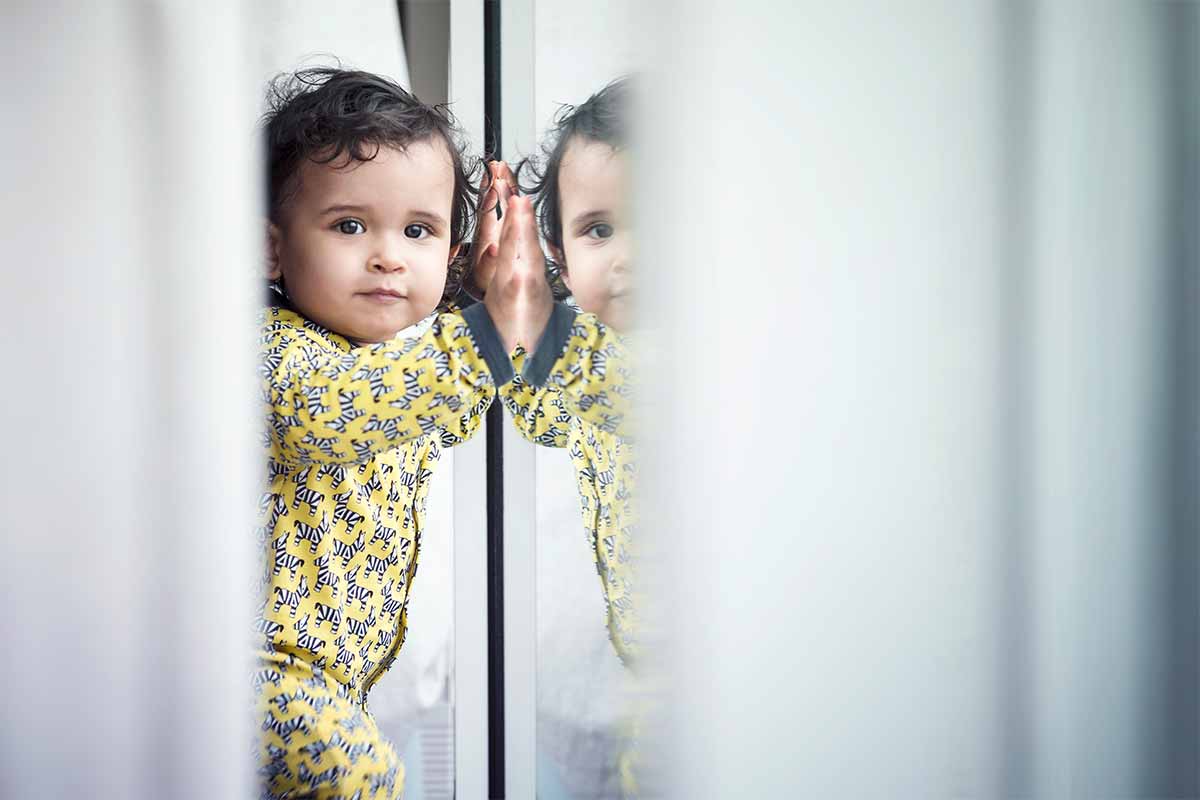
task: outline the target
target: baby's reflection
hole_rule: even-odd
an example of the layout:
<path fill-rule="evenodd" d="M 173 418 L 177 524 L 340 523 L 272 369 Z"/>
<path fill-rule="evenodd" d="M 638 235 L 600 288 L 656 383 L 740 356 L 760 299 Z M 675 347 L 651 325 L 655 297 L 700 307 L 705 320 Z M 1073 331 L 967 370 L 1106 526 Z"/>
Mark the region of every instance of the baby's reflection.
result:
<path fill-rule="evenodd" d="M 635 467 L 629 410 L 632 381 L 625 334 L 633 322 L 632 234 L 627 186 L 629 169 L 626 134 L 628 79 L 615 81 L 577 107 L 565 107 L 557 116 L 539 157 L 524 160 L 516 171 L 525 180 L 521 186 L 508 166 L 498 161 L 491 164 L 492 193 L 503 211 L 508 197 L 517 192 L 532 194 L 538 231 L 547 248 L 547 275 L 558 299 L 570 298 L 581 312 L 574 325 L 595 328 L 582 334 L 589 347 L 579 349 L 580 358 L 571 377 L 537 388 L 521 378 L 526 357 L 519 349 L 512 359 L 517 376 L 499 392 L 522 436 L 541 446 L 567 448 L 575 470 L 583 524 L 601 582 L 610 640 L 625 666 L 635 668 L 640 655 L 638 617 L 634 575 Z M 473 280 L 485 289 L 493 271 L 502 224 L 484 201 Z M 621 783 L 628 797 L 636 793 L 633 771 L 634 748 L 628 745 L 620 758 Z M 573 334 L 566 347 L 573 347 L 580 337 Z"/>
<path fill-rule="evenodd" d="M 521 164 L 521 173 L 530 173 L 540 231 L 549 248 L 552 275 L 559 275 L 579 308 L 619 331 L 627 331 L 632 321 L 632 277 L 630 273 L 633 241 L 629 217 L 627 185 L 628 163 L 623 109 L 626 102 L 626 80 L 614 82 L 579 107 L 566 107 L 548 137 L 541 164 L 531 159 Z"/>

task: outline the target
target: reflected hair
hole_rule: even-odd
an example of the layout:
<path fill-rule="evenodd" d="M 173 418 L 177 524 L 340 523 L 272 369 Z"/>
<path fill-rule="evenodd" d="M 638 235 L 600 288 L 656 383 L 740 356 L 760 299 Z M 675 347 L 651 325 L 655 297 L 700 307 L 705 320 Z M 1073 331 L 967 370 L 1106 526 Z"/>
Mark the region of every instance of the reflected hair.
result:
<path fill-rule="evenodd" d="M 482 161 L 468 155 L 463 133 L 445 105 L 426 105 L 391 79 L 368 72 L 319 65 L 277 75 L 267 84 L 267 110 L 261 121 L 265 143 L 268 217 L 279 225 L 286 205 L 299 188 L 299 173 L 304 161 L 327 165 L 344 159 L 360 162 L 373 160 L 384 146 L 404 151 L 412 143 L 442 140 L 450 156 L 454 177 L 450 227 L 450 243 L 455 246 L 467 240 L 472 228 L 478 191 L 475 187 Z M 467 265 L 466 254 L 460 253 L 448 266 L 446 286 L 438 310 L 444 310 L 458 291 Z M 284 298 L 272 297 L 276 305 Z"/>
<path fill-rule="evenodd" d="M 627 126 L 631 77 L 622 77 L 611 82 L 580 105 L 561 105 L 537 154 L 520 161 L 516 174 L 523 193 L 534 195 L 533 205 L 541 236 L 559 252 L 563 253 L 563 225 L 561 215 L 559 176 L 563 157 L 571 141 L 577 138 L 606 144 L 617 150 L 625 149 L 628 138 Z M 558 263 L 551 255 L 547 255 L 547 275 L 557 300 L 570 295 L 562 276 L 568 265 Z"/>

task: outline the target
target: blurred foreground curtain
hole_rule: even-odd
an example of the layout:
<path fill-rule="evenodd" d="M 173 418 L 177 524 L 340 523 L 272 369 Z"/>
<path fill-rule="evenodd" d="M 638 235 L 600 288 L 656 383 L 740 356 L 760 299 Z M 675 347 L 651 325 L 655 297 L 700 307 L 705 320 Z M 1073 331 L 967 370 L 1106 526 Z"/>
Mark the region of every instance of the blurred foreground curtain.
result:
<path fill-rule="evenodd" d="M 246 648 L 251 562 L 248 533 L 253 508 L 257 427 L 251 424 L 254 383 L 252 310 L 260 244 L 255 122 L 258 75 L 241 2 L 7 3 L 3 14 L 4 123 L 2 127 L 4 266 L 0 274 L 5 446 L 0 458 L 3 558 L 0 562 L 0 638 L 5 654 L 0 667 L 0 796 L 7 798 L 231 798 L 251 796 L 248 730 L 242 725 L 248 696 Z"/>
<path fill-rule="evenodd" d="M 1198 478 L 1197 103 L 1200 96 L 1200 6 L 1189 2 L 817 4 L 700 2 L 661 5 L 658 29 L 673 31 L 652 76 L 642 190 L 644 324 L 667 352 L 651 396 L 648 530 L 665 575 L 659 631 L 675 646 L 668 719 L 656 751 L 671 757 L 665 793 L 682 797 L 899 797 L 1190 798 L 1200 796 Z"/>
<path fill-rule="evenodd" d="M 253 308 L 260 298 L 261 206 L 257 130 L 265 77 L 303 62 L 329 63 L 331 57 L 408 82 L 395 2 L 364 0 L 344 4 L 216 2 L 9 3 L 3 11 L 5 114 L 0 151 L 7 190 L 3 202 L 4 268 L 0 273 L 0 303 L 8 355 L 3 382 L 7 441 L 0 474 L 4 562 L 0 569 L 0 638 L 7 654 L 0 675 L 8 691 L 0 724 L 0 793 L 1 797 L 228 798 L 252 796 L 246 648 L 254 555 L 247 546 L 259 469 L 254 407 Z"/>

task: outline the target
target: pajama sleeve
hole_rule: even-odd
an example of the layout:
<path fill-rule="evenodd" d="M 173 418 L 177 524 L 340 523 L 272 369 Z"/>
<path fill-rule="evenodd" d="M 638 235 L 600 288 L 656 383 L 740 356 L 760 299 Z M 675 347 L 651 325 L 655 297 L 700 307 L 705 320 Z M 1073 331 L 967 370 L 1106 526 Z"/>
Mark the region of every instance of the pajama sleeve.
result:
<path fill-rule="evenodd" d="M 277 458 L 295 463 L 358 463 L 426 434 L 437 434 L 444 446 L 468 439 L 477 429 L 498 385 L 510 381 L 513 370 L 493 327 L 453 314 L 439 314 L 426 334 L 414 339 L 398 339 L 346 352 L 324 345 L 319 338 L 276 311 L 266 315 L 262 333 L 260 376 L 269 424 L 267 438 Z"/>
<path fill-rule="evenodd" d="M 557 448 L 567 448 L 571 414 L 564 406 L 561 393 L 553 387 L 535 387 L 524 381 L 520 374 L 527 357 L 523 350 L 519 349 L 512 358 L 514 378 L 499 390 L 500 398 L 511 414 L 516 429 L 526 440 L 542 446 Z"/>
<path fill-rule="evenodd" d="M 522 361 L 520 380 L 528 386 L 555 390 L 559 396 L 556 401 L 569 413 L 591 423 L 601 430 L 627 437 L 631 433 L 628 421 L 634 384 L 630 356 L 626 344 L 618 334 L 591 314 L 580 314 L 564 304 L 555 304 L 551 317 L 532 357 Z"/>

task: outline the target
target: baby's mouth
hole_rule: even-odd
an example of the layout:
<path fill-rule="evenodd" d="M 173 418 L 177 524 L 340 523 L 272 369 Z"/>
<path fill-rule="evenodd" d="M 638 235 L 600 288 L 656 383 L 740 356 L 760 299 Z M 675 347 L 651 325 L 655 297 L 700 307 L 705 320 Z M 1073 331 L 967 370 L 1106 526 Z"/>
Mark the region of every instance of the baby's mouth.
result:
<path fill-rule="evenodd" d="M 391 304 L 406 299 L 405 295 L 398 291 L 393 289 L 380 288 L 364 292 L 360 292 L 359 294 L 375 302 L 386 304 Z"/>

